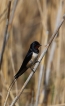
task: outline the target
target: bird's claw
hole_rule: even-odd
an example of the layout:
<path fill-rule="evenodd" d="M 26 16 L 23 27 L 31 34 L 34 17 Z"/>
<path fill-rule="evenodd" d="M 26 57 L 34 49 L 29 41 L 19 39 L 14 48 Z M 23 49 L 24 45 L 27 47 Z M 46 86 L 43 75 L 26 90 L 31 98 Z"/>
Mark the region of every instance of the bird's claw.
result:
<path fill-rule="evenodd" d="M 39 63 L 41 62 L 37 60 L 35 63 Z"/>
<path fill-rule="evenodd" d="M 35 73 L 34 68 L 32 69 L 32 68 L 30 69 L 34 72 L 32 73 Z"/>

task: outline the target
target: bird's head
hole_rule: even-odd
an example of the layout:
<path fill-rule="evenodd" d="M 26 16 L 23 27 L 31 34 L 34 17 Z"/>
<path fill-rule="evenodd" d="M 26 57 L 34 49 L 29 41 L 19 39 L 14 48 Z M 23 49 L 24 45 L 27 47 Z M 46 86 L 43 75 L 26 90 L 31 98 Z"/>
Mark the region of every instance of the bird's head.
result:
<path fill-rule="evenodd" d="M 30 48 L 33 49 L 38 50 L 38 49 L 41 45 L 38 41 L 34 41 L 31 45 Z"/>

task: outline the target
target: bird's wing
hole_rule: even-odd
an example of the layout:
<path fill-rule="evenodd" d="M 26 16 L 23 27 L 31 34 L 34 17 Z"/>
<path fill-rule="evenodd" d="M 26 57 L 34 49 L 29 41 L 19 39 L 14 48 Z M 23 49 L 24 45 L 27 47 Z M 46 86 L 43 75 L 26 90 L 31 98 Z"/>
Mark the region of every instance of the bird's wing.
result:
<path fill-rule="evenodd" d="M 29 50 L 21 66 L 19 70 L 15 76 L 13 77 L 16 79 L 26 71 L 28 67 L 27 66 L 28 63 L 32 57 L 33 52 Z"/>
<path fill-rule="evenodd" d="M 31 59 L 32 57 L 33 52 L 29 50 L 26 56 L 25 57 L 25 58 L 22 64 L 22 66 L 23 68 L 25 64 L 25 67 Z"/>

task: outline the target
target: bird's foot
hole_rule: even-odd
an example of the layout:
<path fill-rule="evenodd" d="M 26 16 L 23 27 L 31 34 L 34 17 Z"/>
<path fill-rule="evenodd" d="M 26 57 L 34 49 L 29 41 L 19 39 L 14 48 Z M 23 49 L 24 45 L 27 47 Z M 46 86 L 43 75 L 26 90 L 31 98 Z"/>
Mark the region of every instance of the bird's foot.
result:
<path fill-rule="evenodd" d="M 35 63 L 39 63 L 40 65 L 40 61 L 37 60 Z"/>
<path fill-rule="evenodd" d="M 35 73 L 34 68 L 31 68 L 31 69 L 33 72 L 34 73 Z"/>

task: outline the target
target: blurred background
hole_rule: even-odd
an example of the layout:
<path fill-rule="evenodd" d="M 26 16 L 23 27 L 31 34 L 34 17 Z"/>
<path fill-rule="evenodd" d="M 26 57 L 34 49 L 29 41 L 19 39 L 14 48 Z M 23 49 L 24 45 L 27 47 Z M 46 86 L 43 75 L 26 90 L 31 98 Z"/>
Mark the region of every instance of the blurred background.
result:
<path fill-rule="evenodd" d="M 30 44 L 34 41 L 38 41 L 40 42 L 42 46 L 40 49 L 40 54 L 41 54 L 49 40 L 59 24 L 62 18 L 65 13 L 65 0 L 11 0 L 11 4 L 10 17 L 12 17 L 11 14 L 15 7 L 15 10 L 13 19 L 11 23 L 11 27 L 9 33 L 9 37 L 5 46 L 5 50 L 4 50 L 2 63 L 0 71 L 0 106 L 3 106 L 5 101 L 5 100 L 8 90 L 9 85 L 10 85 L 15 74 L 19 69 L 26 54 L 29 48 Z M 36 72 L 31 79 L 25 89 L 17 102 L 16 106 L 56 106 L 65 106 L 64 104 L 65 102 L 65 22 L 64 22 L 59 31 L 57 35 L 58 35 L 54 41 L 51 45 L 48 51 L 44 57 L 38 68 Z M 1 54 L 4 38 L 4 34 L 6 26 L 7 15 L 8 5 L 9 0 L 0 0 L 0 52 Z M 14 85 L 11 91 L 8 99 L 7 106 L 9 106 L 14 99 L 14 98 L 19 92 L 24 83 L 28 77 L 31 71 L 31 69 L 29 69 L 20 77 L 19 77 L 17 81 Z M 15 6 L 16 3 L 16 8 Z M 62 104 L 64 105 L 59 105 Z"/>

